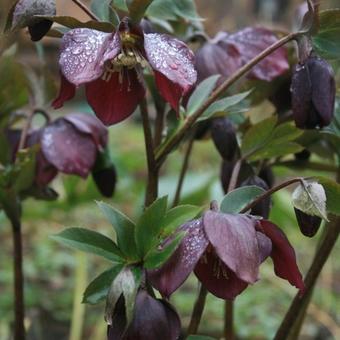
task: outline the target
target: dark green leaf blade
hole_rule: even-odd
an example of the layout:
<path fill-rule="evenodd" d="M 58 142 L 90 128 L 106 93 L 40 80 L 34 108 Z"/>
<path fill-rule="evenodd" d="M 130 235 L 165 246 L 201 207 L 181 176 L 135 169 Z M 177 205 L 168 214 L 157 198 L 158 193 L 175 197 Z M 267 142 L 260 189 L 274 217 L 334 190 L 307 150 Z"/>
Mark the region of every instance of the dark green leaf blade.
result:
<path fill-rule="evenodd" d="M 239 213 L 249 204 L 254 201 L 254 200 L 265 192 L 263 189 L 257 186 L 245 186 L 236 189 L 230 192 L 223 198 L 221 203 L 220 210 L 224 213 L 235 214 Z"/>
<path fill-rule="evenodd" d="M 124 254 L 127 258 L 132 259 L 138 259 L 137 249 L 135 239 L 135 225 L 129 218 L 119 211 L 113 207 L 104 202 L 97 202 L 100 209 L 113 226 L 117 236 L 117 243 L 119 248 Z"/>
<path fill-rule="evenodd" d="M 158 237 L 161 231 L 162 221 L 165 215 L 167 206 L 167 196 L 157 199 L 152 205 L 147 208 L 140 218 L 136 226 L 136 233 L 135 233 L 137 248 L 141 257 L 144 257 L 153 246 L 157 243 Z"/>
<path fill-rule="evenodd" d="M 70 247 L 83 251 L 101 256 L 113 262 L 117 262 L 119 263 L 123 262 L 122 255 L 116 244 L 112 240 L 105 236 L 97 232 L 88 229 L 80 228 L 68 228 L 58 234 L 51 236 L 55 240 Z"/>

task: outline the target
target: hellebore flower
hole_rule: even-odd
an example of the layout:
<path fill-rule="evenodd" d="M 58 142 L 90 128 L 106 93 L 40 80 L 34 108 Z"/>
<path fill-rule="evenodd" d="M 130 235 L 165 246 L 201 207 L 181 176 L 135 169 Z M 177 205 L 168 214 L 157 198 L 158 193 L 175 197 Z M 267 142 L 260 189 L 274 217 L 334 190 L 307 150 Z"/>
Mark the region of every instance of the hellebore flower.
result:
<path fill-rule="evenodd" d="M 198 74 L 198 80 L 200 81 L 212 75 L 219 74 L 223 76 L 221 81 L 229 76 L 269 46 L 277 41 L 275 34 L 266 28 L 258 27 L 248 27 L 231 34 L 224 32 L 219 32 L 216 37 L 203 45 L 196 53 L 196 67 Z M 248 78 L 267 81 L 271 81 L 289 70 L 289 66 L 287 52 L 285 48 L 280 48 L 273 53 L 258 64 L 248 73 Z"/>
<path fill-rule="evenodd" d="M 294 208 L 295 213 L 298 224 L 302 234 L 308 237 L 312 237 L 315 236 L 318 231 L 321 224 L 322 220 L 320 217 L 316 216 L 312 216 L 307 214 L 296 208 Z"/>
<path fill-rule="evenodd" d="M 268 221 L 263 220 L 259 221 L 246 215 L 233 215 L 210 211 L 204 214 L 203 218 L 188 222 L 178 229 L 188 231 L 178 248 L 169 260 L 160 268 L 149 272 L 149 279 L 152 284 L 163 296 L 168 297 L 183 283 L 192 271 L 193 271 L 206 289 L 216 296 L 225 299 L 233 299 L 250 285 L 258 281 L 259 266 L 269 255 L 273 259 L 275 275 L 287 280 L 303 292 L 304 286 L 302 278 L 296 263 L 295 252 L 283 232 L 275 225 Z"/>
<path fill-rule="evenodd" d="M 222 117 L 220 118 L 216 118 L 212 120 L 211 127 L 211 133 L 213 141 L 222 158 L 228 161 L 232 161 L 235 157 L 239 151 L 235 128 L 229 118 Z"/>
<path fill-rule="evenodd" d="M 67 174 L 73 174 L 86 178 L 90 172 L 95 163 L 98 152 L 104 149 L 107 143 L 108 133 L 106 128 L 99 120 L 92 116 L 83 114 L 70 114 L 60 118 L 49 124 L 43 130 L 40 141 L 42 151 L 47 161 L 61 172 Z"/>
<path fill-rule="evenodd" d="M 59 62 L 62 75 L 60 94 L 53 104 L 55 108 L 61 107 L 65 101 L 73 97 L 77 86 L 85 84 L 86 96 L 88 102 L 102 122 L 107 125 L 111 125 L 120 122 L 132 114 L 145 95 L 145 89 L 143 83 L 143 69 L 148 66 L 153 70 L 157 87 L 164 99 L 178 112 L 180 98 L 189 91 L 196 81 L 197 76 L 194 67 L 194 55 L 184 43 L 165 34 L 145 33 L 138 27 L 132 27 L 125 17 L 120 24 L 116 32 L 107 33 L 85 28 L 74 29 L 65 34 L 63 38 Z"/>
<path fill-rule="evenodd" d="M 108 340 L 157 340 L 161 339 L 166 340 L 175 340 L 179 338 L 181 330 L 181 323 L 178 314 L 170 304 L 163 300 L 151 297 L 145 290 L 141 289 L 137 294 L 135 302 L 135 307 L 133 317 L 129 326 L 127 323 L 125 309 L 124 298 L 121 296 L 116 305 L 113 316 L 112 323 L 108 328 Z"/>
<path fill-rule="evenodd" d="M 292 108 L 294 120 L 297 127 L 303 129 L 313 129 L 317 127 L 321 128 L 330 124 L 334 114 L 335 98 L 336 89 L 334 75 L 332 68 L 325 60 L 315 56 L 310 56 L 302 63 L 297 65 L 292 77 L 291 91 L 292 93 Z"/>

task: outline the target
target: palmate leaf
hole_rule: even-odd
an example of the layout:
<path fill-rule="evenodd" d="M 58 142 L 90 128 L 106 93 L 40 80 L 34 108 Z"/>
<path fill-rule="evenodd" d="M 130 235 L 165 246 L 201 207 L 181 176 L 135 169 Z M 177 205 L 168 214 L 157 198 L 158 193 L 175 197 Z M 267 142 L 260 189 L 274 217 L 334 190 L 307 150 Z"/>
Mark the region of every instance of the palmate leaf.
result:
<path fill-rule="evenodd" d="M 158 243 L 158 235 L 160 234 L 162 226 L 162 220 L 165 215 L 167 207 L 167 195 L 156 200 L 152 205 L 147 208 L 141 216 L 136 226 L 136 230 L 135 237 L 138 251 L 140 256 L 143 257 L 153 247 Z"/>
<path fill-rule="evenodd" d="M 323 177 L 319 176 L 315 178 L 323 187 L 325 191 L 327 199 L 326 204 L 326 208 L 329 213 L 334 214 L 339 216 L 340 214 L 340 184 L 330 179 Z"/>
<path fill-rule="evenodd" d="M 124 262 L 123 255 L 117 246 L 112 240 L 105 236 L 97 232 L 88 229 L 80 228 L 68 228 L 56 235 L 50 236 L 55 240 L 63 244 L 76 249 L 101 256 L 111 261 L 116 263 L 120 263 Z"/>
<path fill-rule="evenodd" d="M 103 202 L 97 202 L 100 209 L 113 226 L 117 236 L 117 244 L 119 249 L 120 249 L 127 259 L 134 260 L 138 260 L 138 255 L 137 248 L 135 240 L 135 225 L 129 218 L 119 211 L 113 207 Z"/>

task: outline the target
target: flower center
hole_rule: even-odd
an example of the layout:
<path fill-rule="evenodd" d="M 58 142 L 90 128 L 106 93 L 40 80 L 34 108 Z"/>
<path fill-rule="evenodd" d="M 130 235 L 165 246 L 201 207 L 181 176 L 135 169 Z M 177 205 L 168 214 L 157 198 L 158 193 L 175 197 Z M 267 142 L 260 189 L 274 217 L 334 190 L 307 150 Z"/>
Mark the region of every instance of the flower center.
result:
<path fill-rule="evenodd" d="M 122 48 L 120 53 L 113 59 L 108 62 L 105 67 L 105 72 L 102 77 L 102 79 L 108 82 L 110 80 L 113 73 L 118 72 L 119 74 L 119 82 L 122 83 L 123 79 L 123 72 L 125 68 L 129 70 L 135 68 L 137 73 L 141 73 L 142 69 L 146 68 L 148 65 L 147 61 L 140 51 L 136 46 L 137 38 L 129 33 L 123 32 L 121 35 Z"/>

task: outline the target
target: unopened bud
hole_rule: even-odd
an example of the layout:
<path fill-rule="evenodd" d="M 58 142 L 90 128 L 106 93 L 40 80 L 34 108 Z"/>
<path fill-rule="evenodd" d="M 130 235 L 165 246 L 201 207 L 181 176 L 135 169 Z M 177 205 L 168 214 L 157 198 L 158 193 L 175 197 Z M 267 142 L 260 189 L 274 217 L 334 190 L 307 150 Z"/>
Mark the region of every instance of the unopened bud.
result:
<path fill-rule="evenodd" d="M 317 232 L 321 224 L 322 219 L 320 218 L 321 217 L 308 215 L 296 208 L 294 208 L 295 213 L 298 224 L 302 234 L 308 237 L 313 237 Z"/>

